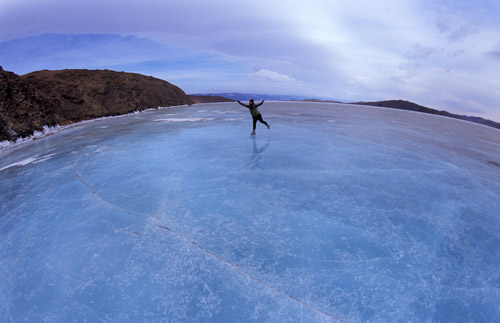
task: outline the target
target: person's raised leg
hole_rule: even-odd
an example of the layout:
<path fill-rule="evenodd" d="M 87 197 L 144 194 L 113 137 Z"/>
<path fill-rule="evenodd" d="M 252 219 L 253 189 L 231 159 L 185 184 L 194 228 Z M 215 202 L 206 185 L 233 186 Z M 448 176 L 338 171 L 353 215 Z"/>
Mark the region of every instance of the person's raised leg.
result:
<path fill-rule="evenodd" d="M 268 129 L 270 129 L 270 124 L 263 120 L 262 115 L 259 115 L 258 118 L 258 120 L 262 123 L 267 126 Z"/>

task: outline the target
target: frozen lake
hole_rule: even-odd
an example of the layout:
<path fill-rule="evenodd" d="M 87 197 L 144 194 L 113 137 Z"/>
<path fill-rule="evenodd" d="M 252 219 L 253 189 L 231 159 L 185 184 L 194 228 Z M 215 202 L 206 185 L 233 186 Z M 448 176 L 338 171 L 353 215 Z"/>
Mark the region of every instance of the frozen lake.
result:
<path fill-rule="evenodd" d="M 235 103 L 212 104 L 156 110 L 83 124 L 62 132 L 0 153 L 0 322 L 85 322 L 211 322 L 424 322 L 493 322 L 500 318 L 500 130 L 452 119 L 404 111 L 337 104 L 267 102 L 259 109 L 272 129 L 257 124 L 257 136 L 251 138 L 251 117 L 248 110 Z"/>

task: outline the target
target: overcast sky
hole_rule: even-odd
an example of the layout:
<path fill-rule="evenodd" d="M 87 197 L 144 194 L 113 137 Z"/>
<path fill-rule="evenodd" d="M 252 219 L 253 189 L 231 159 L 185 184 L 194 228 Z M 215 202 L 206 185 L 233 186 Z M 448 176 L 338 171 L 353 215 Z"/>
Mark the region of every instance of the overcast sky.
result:
<path fill-rule="evenodd" d="M 481 116 L 500 122 L 500 0 L 316 0 L 299 1 L 245 0 L 81 0 L 0 0 L 0 64 L 6 70 L 21 74 L 41 69 L 81 68 L 122 70 L 156 76 L 179 86 L 188 93 L 229 92 L 287 94 L 352 101 L 365 100 L 406 99 L 429 107 L 456 113 Z"/>

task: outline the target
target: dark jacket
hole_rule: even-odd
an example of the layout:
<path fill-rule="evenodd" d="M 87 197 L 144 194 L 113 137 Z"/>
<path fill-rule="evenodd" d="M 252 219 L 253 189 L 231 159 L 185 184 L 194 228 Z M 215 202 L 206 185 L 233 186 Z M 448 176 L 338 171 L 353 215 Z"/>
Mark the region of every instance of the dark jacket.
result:
<path fill-rule="evenodd" d="M 259 115 L 260 113 L 257 108 L 258 107 L 264 103 L 264 100 L 257 104 L 253 104 L 247 105 L 243 103 L 238 100 L 237 102 L 241 105 L 249 109 L 252 116 L 253 117 L 255 117 Z"/>

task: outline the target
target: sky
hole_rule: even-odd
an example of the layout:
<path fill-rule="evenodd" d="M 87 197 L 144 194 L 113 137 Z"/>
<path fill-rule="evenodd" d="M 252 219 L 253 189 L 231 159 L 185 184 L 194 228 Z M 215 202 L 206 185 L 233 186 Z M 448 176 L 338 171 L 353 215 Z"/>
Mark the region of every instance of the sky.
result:
<path fill-rule="evenodd" d="M 315 0 L 301 1 L 245 0 L 81 0 L 0 0 L 0 64 L 5 70 L 23 74 L 36 70 L 73 68 L 106 69 L 139 73 L 157 77 L 179 86 L 187 93 L 219 93 L 230 92 L 290 95 L 337 100 L 345 102 L 404 99 L 435 109 L 487 118 L 500 123 L 500 0 Z"/>

